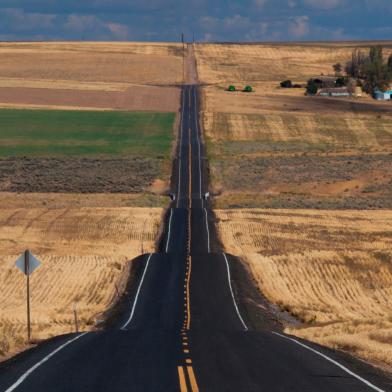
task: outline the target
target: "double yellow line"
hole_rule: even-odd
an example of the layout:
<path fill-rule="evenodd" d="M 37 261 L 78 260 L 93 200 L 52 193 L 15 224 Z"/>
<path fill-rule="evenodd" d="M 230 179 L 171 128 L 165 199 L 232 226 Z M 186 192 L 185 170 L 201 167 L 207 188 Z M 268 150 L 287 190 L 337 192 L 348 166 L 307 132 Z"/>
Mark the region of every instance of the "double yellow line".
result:
<path fill-rule="evenodd" d="M 196 380 L 194 372 L 192 366 L 178 366 L 178 373 L 180 384 L 180 388 L 181 392 L 186 392 L 190 391 L 195 392 L 199 392 L 199 389 Z M 190 388 L 188 390 L 188 384 Z"/>
<path fill-rule="evenodd" d="M 190 283 L 192 267 L 192 258 L 190 254 L 192 237 L 191 228 L 192 191 L 192 162 L 191 139 L 191 130 L 189 127 L 189 153 L 188 158 L 189 162 L 189 186 L 188 193 L 189 191 L 188 229 L 188 235 L 187 262 L 185 280 L 186 278 L 185 289 L 185 293 L 186 311 L 183 328 L 181 334 L 183 350 L 186 365 L 178 366 L 178 371 L 179 383 L 181 392 L 199 392 L 199 390 L 192 364 L 192 361 L 189 357 L 190 351 L 187 333 L 190 329 L 191 318 L 190 305 Z"/>

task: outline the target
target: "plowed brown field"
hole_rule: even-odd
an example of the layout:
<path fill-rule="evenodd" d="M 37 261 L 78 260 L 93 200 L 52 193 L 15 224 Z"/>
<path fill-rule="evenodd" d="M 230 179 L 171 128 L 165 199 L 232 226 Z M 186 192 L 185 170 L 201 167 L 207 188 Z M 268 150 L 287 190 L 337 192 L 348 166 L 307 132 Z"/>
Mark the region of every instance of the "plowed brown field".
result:
<path fill-rule="evenodd" d="M 20 200 L 14 203 L 8 193 L 3 201 L 7 202 L 7 207 L 0 208 L 0 280 L 1 284 L 0 299 L 2 305 L 0 311 L 0 358 L 25 347 L 26 333 L 25 280 L 23 275 L 14 265 L 15 260 L 25 249 L 29 249 L 43 262 L 31 277 L 32 339 L 43 339 L 57 334 L 73 332 L 73 307 L 76 306 L 81 330 L 93 329 L 101 314 L 117 299 L 117 288 L 120 294 L 124 290 L 130 267 L 129 261 L 141 253 L 153 251 L 161 219 L 162 210 L 158 208 L 144 208 L 110 207 L 109 198 L 99 194 L 94 201 L 94 196 L 71 196 L 67 195 L 63 198 L 59 195 L 29 195 L 27 200 L 22 201 L 15 194 L 13 197 Z M 125 196 L 118 195 L 114 197 L 121 206 L 121 201 Z M 50 206 L 42 206 L 47 200 Z M 79 203 L 87 207 L 77 207 Z M 107 205 L 102 208 L 95 205 Z"/>
<path fill-rule="evenodd" d="M 388 365 L 392 368 L 392 251 L 392 211 L 327 211 L 305 210 L 272 210 L 253 209 L 249 210 L 216 210 L 219 231 L 227 252 L 240 256 L 245 262 L 260 289 L 270 301 L 288 311 L 304 323 L 299 328 L 287 327 L 286 332 L 335 348 L 347 351 L 381 366 Z"/>

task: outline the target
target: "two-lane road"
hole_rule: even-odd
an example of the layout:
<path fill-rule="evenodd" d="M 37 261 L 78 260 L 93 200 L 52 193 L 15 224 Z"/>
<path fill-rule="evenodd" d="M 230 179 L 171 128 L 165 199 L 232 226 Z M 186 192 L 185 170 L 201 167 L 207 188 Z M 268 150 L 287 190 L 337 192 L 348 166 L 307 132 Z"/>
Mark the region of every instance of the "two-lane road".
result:
<path fill-rule="evenodd" d="M 299 341 L 275 331 L 254 331 L 242 312 L 233 289 L 231 268 L 234 258 L 223 253 L 219 245 L 208 198 L 204 197 L 208 189 L 207 162 L 199 124 L 199 106 L 197 86 L 189 85 L 182 88 L 181 117 L 177 153 L 173 163 L 172 192 L 175 196 L 166 215 L 165 230 L 157 253 L 141 256 L 136 262 L 138 271 L 129 293 L 128 302 L 118 324 L 109 330 L 59 337 L 0 365 L 0 391 L 42 392 L 47 391 L 163 391 L 195 392 L 200 391 L 228 392 L 295 391 L 356 392 L 392 390 L 389 381 L 369 367 L 320 347 Z"/>

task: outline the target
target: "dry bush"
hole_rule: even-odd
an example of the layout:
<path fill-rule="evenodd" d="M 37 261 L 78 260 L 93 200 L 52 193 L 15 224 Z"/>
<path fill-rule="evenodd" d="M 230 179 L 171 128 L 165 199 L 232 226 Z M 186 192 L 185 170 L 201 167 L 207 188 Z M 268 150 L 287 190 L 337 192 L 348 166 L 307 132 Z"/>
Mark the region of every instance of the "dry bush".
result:
<path fill-rule="evenodd" d="M 392 299 L 392 211 L 359 211 L 271 210 L 217 210 L 218 228 L 227 251 L 242 257 L 246 262 L 261 291 L 273 302 L 303 321 L 303 326 L 299 328 L 288 327 L 286 332 L 335 348 L 346 350 L 375 363 L 392 365 L 392 315 L 391 311 Z"/>
<path fill-rule="evenodd" d="M 43 263 L 31 276 L 32 338 L 39 339 L 73 331 L 73 307 L 76 303 L 81 330 L 92 329 L 102 313 L 117 298 L 116 284 L 121 294 L 124 289 L 128 275 L 129 261 L 141 253 L 142 241 L 145 252 L 153 251 L 162 211 L 159 207 L 155 209 L 118 207 L 79 207 L 49 208 L 23 208 L 18 205 L 13 209 L 11 201 L 8 208 L 0 209 L 0 250 L 2 257 L 0 265 L 0 300 L 2 304 L 0 312 L 0 355 L 7 355 L 24 347 L 26 336 L 25 279 L 23 275 L 14 265 L 16 259 L 24 249 L 30 249 Z"/>

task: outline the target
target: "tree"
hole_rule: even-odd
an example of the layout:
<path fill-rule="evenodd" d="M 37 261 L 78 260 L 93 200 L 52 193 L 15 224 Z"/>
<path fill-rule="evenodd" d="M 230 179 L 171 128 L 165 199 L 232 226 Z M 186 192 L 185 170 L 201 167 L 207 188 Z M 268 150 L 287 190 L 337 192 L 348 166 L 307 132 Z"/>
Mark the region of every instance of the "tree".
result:
<path fill-rule="evenodd" d="M 363 89 L 369 94 L 371 94 L 377 89 L 384 91 L 388 88 L 392 79 L 392 73 L 390 70 L 388 63 L 384 63 L 383 50 L 381 46 L 375 46 L 370 49 L 368 60 L 363 64 L 362 69 L 363 79 L 364 77 Z"/>
<path fill-rule="evenodd" d="M 282 88 L 292 88 L 293 86 L 292 81 L 290 80 L 284 80 L 286 81 L 282 81 L 280 84 Z"/>
<path fill-rule="evenodd" d="M 348 82 L 348 78 L 344 77 L 340 77 L 338 78 L 337 78 L 335 83 L 336 87 L 342 87 L 346 86 Z"/>
<path fill-rule="evenodd" d="M 356 93 L 357 85 L 357 81 L 355 79 L 351 78 L 347 81 L 347 88 L 351 95 L 354 95 Z"/>
<path fill-rule="evenodd" d="M 347 75 L 357 79 L 361 77 L 362 76 L 361 74 L 363 66 L 366 62 L 368 58 L 363 52 L 357 49 L 355 49 L 352 53 L 352 57 L 350 61 L 347 62 L 345 69 Z"/>
<path fill-rule="evenodd" d="M 342 63 L 337 63 L 333 65 L 333 68 L 336 76 L 340 76 L 343 68 L 341 64 Z"/>
<path fill-rule="evenodd" d="M 384 90 L 388 88 L 392 80 L 392 54 L 385 64 L 383 53 L 383 48 L 380 46 L 374 46 L 370 48 L 368 56 L 359 50 L 354 50 L 352 54 L 352 58 L 346 65 L 345 69 L 348 76 L 356 80 L 358 84 L 362 85 L 364 91 L 371 94 L 377 89 Z"/>
<path fill-rule="evenodd" d="M 307 83 L 306 91 L 307 95 L 315 95 L 317 94 L 319 85 L 312 79 L 310 79 Z"/>
<path fill-rule="evenodd" d="M 389 70 L 392 74 L 392 54 L 391 54 L 388 59 L 388 64 L 387 62 Z"/>

